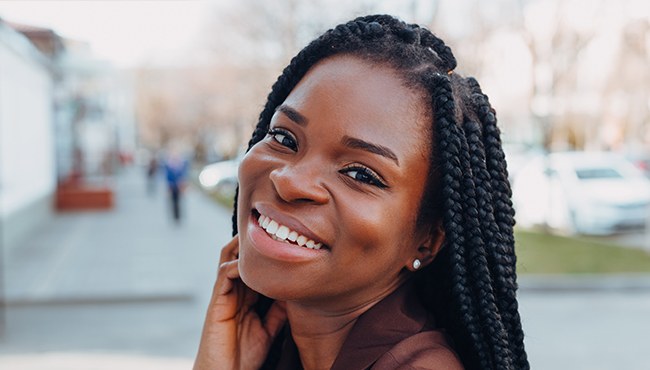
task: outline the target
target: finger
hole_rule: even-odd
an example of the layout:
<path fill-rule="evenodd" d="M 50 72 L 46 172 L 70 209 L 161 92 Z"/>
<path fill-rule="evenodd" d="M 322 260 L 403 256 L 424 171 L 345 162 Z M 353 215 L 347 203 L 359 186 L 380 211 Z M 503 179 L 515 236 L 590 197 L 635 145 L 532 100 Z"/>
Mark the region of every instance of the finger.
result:
<path fill-rule="evenodd" d="M 226 262 L 220 265 L 217 280 L 214 285 L 213 292 L 209 307 L 209 321 L 218 322 L 233 320 L 241 309 L 241 299 L 243 283 L 238 278 L 237 260 Z"/>
<path fill-rule="evenodd" d="M 239 240 L 238 236 L 234 236 L 222 249 L 220 255 L 220 264 L 222 263 L 231 261 L 237 258 L 238 254 L 239 244 Z"/>
<path fill-rule="evenodd" d="M 222 264 L 224 267 L 225 276 L 231 280 L 238 279 L 240 278 L 239 269 L 239 261 L 240 260 L 236 259 L 235 260 Z"/>
<path fill-rule="evenodd" d="M 266 330 L 270 337 L 275 338 L 284 325 L 287 318 L 286 307 L 284 302 L 275 301 L 270 308 L 265 317 L 265 321 L 264 326 Z"/>
<path fill-rule="evenodd" d="M 215 285 L 214 292 L 217 295 L 223 295 L 227 294 L 231 292 L 233 288 L 233 280 L 239 279 L 238 260 L 227 262 L 222 263 L 219 267 L 217 278 Z"/>
<path fill-rule="evenodd" d="M 220 255 L 221 259 L 225 262 L 234 259 L 236 256 L 238 252 L 239 239 L 238 236 L 234 236 L 222 249 Z"/>

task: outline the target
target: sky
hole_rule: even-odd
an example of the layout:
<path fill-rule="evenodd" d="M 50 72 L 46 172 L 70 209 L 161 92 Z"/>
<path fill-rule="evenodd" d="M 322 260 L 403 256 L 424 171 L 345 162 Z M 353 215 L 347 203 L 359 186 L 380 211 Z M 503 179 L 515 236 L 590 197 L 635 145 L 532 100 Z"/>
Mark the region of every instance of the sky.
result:
<path fill-rule="evenodd" d="M 52 29 L 62 36 L 88 42 L 96 56 L 109 61 L 120 67 L 131 67 L 143 64 L 169 65 L 183 64 L 188 56 L 187 50 L 191 50 L 199 40 L 198 35 L 212 2 L 205 0 L 166 0 L 130 1 L 121 0 L 105 1 L 46 1 L 0 0 L 0 17 L 6 21 L 33 25 Z"/>
<path fill-rule="evenodd" d="M 95 55 L 121 67 L 131 67 L 141 65 L 174 65 L 191 63 L 192 54 L 204 46 L 205 38 L 200 36 L 201 31 L 205 29 L 207 18 L 221 7 L 228 6 L 238 0 L 100 0 L 62 0 L 0 0 L 0 18 L 11 22 L 20 23 L 52 29 L 60 35 L 89 43 Z M 431 2 L 426 0 L 362 0 L 366 3 L 371 3 L 381 12 L 409 15 L 415 10 L 420 14 L 430 14 Z M 345 8 L 340 1 L 331 1 L 338 8 Z"/>

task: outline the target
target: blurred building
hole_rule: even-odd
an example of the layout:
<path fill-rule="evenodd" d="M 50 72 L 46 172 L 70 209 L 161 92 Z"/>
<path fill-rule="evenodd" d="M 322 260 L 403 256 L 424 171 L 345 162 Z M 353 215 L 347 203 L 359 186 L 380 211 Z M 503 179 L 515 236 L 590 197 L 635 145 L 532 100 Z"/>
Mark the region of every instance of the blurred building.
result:
<path fill-rule="evenodd" d="M 54 107 L 57 149 L 57 176 L 60 183 L 82 177 L 87 181 L 93 178 L 108 176 L 114 171 L 115 161 L 134 150 L 135 144 L 133 96 L 133 87 L 131 75 L 114 69 L 108 62 L 97 59 L 86 42 L 62 38 L 50 30 L 26 25 L 10 24 L 17 30 L 29 38 L 39 50 L 50 58 L 54 85 Z"/>
<path fill-rule="evenodd" d="M 4 245 L 11 245 L 34 226 L 42 221 L 49 214 L 56 185 L 53 102 L 54 84 L 50 60 L 43 54 L 24 36 L 0 20 L 0 215 L 2 240 Z"/>
<path fill-rule="evenodd" d="M 133 104 L 133 86 L 130 75 L 116 70 L 109 64 L 94 57 L 88 44 L 63 38 L 50 29 L 12 23 L 0 20 L 0 137 L 1 143 L 0 192 L 3 235 L 6 243 L 10 245 L 47 216 L 54 207 L 61 209 L 90 208 L 110 208 L 112 204 L 111 177 L 121 164 L 129 161 L 135 149 L 135 119 Z"/>

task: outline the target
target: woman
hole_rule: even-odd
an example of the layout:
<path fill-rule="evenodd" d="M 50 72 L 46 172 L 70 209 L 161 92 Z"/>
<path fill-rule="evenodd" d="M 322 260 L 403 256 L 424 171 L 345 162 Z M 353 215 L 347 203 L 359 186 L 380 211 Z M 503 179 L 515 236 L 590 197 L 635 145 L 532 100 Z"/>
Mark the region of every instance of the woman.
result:
<path fill-rule="evenodd" d="M 453 74 L 457 62 L 447 46 L 427 30 L 384 15 L 360 17 L 328 31 L 299 52 L 274 85 L 240 167 L 237 202 L 233 218 L 234 238 L 222 251 L 220 267 L 194 369 L 499 369 L 528 369 L 517 305 L 512 207 L 506 169 L 494 112 L 475 80 Z"/>

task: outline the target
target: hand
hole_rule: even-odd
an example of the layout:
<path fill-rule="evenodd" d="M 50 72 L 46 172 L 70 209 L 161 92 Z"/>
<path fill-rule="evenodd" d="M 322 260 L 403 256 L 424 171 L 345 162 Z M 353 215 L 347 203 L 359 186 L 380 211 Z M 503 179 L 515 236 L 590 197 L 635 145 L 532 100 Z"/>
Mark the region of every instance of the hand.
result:
<path fill-rule="evenodd" d="M 240 279 L 238 267 L 238 253 L 239 241 L 236 235 L 222 250 L 217 278 L 207 313 L 197 357 L 194 366 L 194 370 L 251 370 L 260 368 L 266 357 L 273 340 L 281 329 L 286 319 L 285 304 L 275 301 L 262 321 L 252 308 L 259 295 L 246 286 Z"/>

